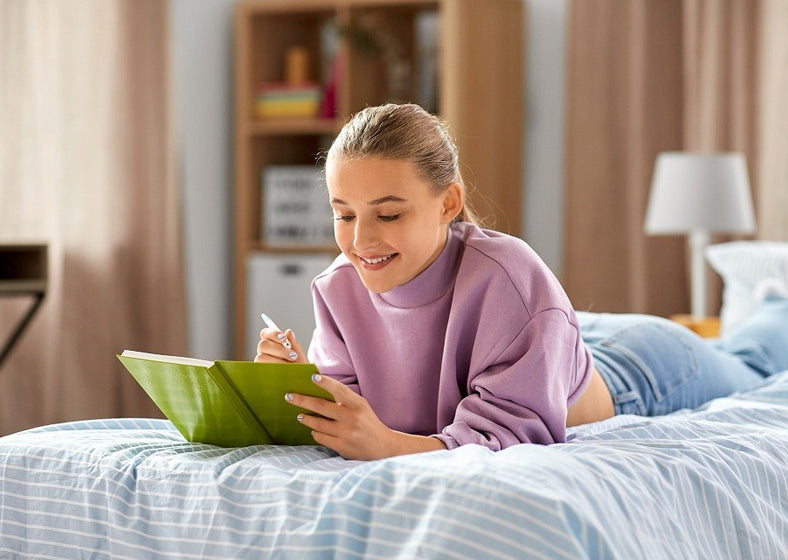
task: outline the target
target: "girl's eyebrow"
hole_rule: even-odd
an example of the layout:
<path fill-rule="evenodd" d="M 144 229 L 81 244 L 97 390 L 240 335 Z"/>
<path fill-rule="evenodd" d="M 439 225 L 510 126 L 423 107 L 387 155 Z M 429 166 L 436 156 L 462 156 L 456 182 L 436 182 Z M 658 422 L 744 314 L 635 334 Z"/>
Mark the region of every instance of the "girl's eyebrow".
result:
<path fill-rule="evenodd" d="M 368 202 L 368 205 L 377 205 L 382 204 L 388 202 L 407 202 L 407 200 L 403 198 L 396 196 L 392 195 L 388 195 Z M 331 198 L 330 201 L 333 204 L 341 205 L 346 206 L 350 205 L 346 202 L 337 198 Z"/>

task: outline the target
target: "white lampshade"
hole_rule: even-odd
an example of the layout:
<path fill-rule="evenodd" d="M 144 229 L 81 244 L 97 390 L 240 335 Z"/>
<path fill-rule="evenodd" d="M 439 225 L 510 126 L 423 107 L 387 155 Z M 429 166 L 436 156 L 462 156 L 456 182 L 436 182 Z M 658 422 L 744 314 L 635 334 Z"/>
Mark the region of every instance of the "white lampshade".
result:
<path fill-rule="evenodd" d="M 663 152 L 657 156 L 644 229 L 647 234 L 688 234 L 691 253 L 691 293 L 692 315 L 698 320 L 706 316 L 706 274 L 703 253 L 712 232 L 749 233 L 756 229 L 745 158 L 742 153 L 715 153 Z"/>
<path fill-rule="evenodd" d="M 675 234 L 701 230 L 709 232 L 750 233 L 756 229 L 745 157 L 740 153 L 715 153 L 663 152 L 658 155 L 654 171 L 644 230 L 649 234 Z"/>

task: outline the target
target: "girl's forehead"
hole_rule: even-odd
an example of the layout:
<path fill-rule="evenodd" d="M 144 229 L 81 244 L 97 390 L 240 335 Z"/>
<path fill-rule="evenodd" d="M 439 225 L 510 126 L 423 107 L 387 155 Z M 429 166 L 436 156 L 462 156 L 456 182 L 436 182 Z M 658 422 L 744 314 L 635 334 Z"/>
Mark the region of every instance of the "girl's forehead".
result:
<path fill-rule="evenodd" d="M 336 192 L 351 192 L 357 195 L 370 194 L 372 198 L 397 193 L 391 192 L 380 193 L 384 191 L 408 192 L 412 195 L 421 190 L 428 190 L 429 186 L 423 180 L 412 163 L 402 160 L 396 160 L 377 158 L 360 158 L 356 159 L 346 159 L 327 162 L 326 169 L 326 180 L 329 192 L 334 196 L 341 198 Z"/>
<path fill-rule="evenodd" d="M 326 166 L 326 178 L 330 188 L 332 181 L 340 187 L 353 182 L 360 182 L 376 184 L 393 185 L 404 183 L 410 184 L 419 179 L 419 176 L 414 165 L 408 161 L 368 157 L 370 158 L 346 159 L 329 162 Z"/>
<path fill-rule="evenodd" d="M 332 171 L 365 173 L 363 172 L 376 172 L 382 170 L 392 172 L 397 175 L 415 173 L 417 169 L 412 162 L 405 160 L 386 158 L 376 156 L 346 157 L 338 156 L 328 160 L 326 164 L 326 169 L 327 173 Z"/>

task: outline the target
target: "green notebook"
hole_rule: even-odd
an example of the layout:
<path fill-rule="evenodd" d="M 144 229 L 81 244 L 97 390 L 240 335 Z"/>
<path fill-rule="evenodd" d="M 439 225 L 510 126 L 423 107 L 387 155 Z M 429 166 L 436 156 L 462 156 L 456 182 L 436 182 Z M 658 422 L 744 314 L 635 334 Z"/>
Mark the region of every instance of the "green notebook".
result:
<path fill-rule="evenodd" d="M 295 419 L 300 412 L 308 412 L 285 401 L 284 395 L 289 392 L 316 396 L 334 400 L 330 394 L 313 383 L 310 376 L 318 371 L 314 364 L 277 364 L 219 360 L 213 361 L 145 353 L 126 350 L 118 358 L 154 402 L 188 441 L 206 443 L 227 447 L 236 447 L 259 444 L 283 444 L 292 445 L 315 444 L 309 429 Z"/>

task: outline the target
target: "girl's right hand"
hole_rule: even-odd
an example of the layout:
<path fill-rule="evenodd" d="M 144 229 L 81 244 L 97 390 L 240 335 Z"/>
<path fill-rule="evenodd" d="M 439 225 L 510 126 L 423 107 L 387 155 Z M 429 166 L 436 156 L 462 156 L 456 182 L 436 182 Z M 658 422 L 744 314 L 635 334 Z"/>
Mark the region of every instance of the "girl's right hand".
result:
<path fill-rule="evenodd" d="M 291 363 L 307 363 L 306 353 L 303 349 L 292 330 L 288 329 L 283 333 L 274 329 L 269 328 L 265 328 L 260 331 L 260 340 L 257 346 L 257 354 L 254 360 L 256 362 Z M 288 341 L 290 348 L 288 348 L 282 343 Z"/>

